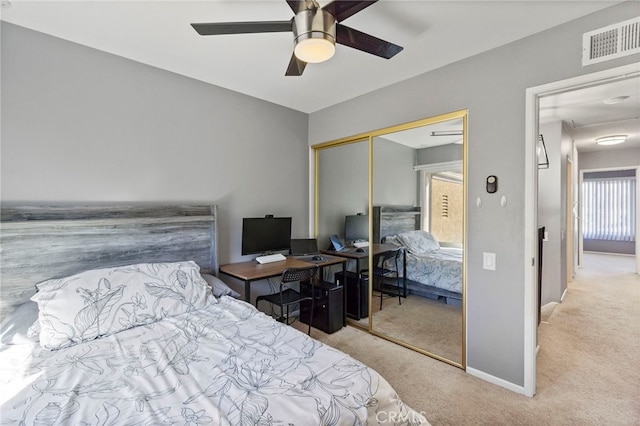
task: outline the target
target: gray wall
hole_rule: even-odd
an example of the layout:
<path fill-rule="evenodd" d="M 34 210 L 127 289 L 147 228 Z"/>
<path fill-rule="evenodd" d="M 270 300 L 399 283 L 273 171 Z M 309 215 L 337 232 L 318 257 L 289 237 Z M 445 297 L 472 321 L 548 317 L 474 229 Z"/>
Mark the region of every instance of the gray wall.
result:
<path fill-rule="evenodd" d="M 579 157 L 580 163 L 579 168 L 581 171 L 590 170 L 594 170 L 612 168 L 631 168 L 640 166 L 640 149 L 636 148 L 632 148 L 628 149 L 622 149 L 601 151 L 589 152 L 579 152 Z"/>
<path fill-rule="evenodd" d="M 431 164 L 444 162 L 457 161 L 461 160 L 463 157 L 463 145 L 452 144 L 418 149 L 418 164 Z"/>
<path fill-rule="evenodd" d="M 419 205 L 418 190 L 418 174 L 412 169 L 415 163 L 416 151 L 412 148 L 388 140 L 381 137 L 375 137 L 373 143 L 373 167 L 374 171 L 373 192 L 373 205 L 391 205 L 414 206 Z"/>
<path fill-rule="evenodd" d="M 345 216 L 368 212 L 369 149 L 367 140 L 318 151 L 318 174 L 320 178 L 318 185 L 320 191 L 318 195 L 318 240 L 320 249 L 326 249 L 329 245 L 329 236 L 336 233 L 341 239 L 344 235 Z"/>
<path fill-rule="evenodd" d="M 308 115 L 234 92 L 2 22 L 1 68 L 2 136 L 1 180 L 1 201 L 56 201 L 91 202 L 96 201 L 204 202 L 219 204 L 220 263 L 241 260 L 240 250 L 242 217 L 269 214 L 293 216 L 293 236 L 308 237 Z"/>
<path fill-rule="evenodd" d="M 542 301 L 542 305 L 552 302 L 560 302 L 562 294 L 566 286 L 566 264 L 563 250 L 566 250 L 566 212 L 564 208 L 566 202 L 563 198 L 563 193 L 566 194 L 566 155 L 562 155 L 562 140 L 568 136 L 564 134 L 562 121 L 540 125 L 539 132 L 543 134 L 549 160 L 549 169 L 538 169 L 538 227 L 544 226 L 547 234 L 547 241 L 543 242 Z"/>
<path fill-rule="evenodd" d="M 439 114 L 468 108 L 468 200 L 467 315 L 467 366 L 519 386 L 524 386 L 524 323 L 525 311 L 523 277 L 532 260 L 524 258 L 525 244 L 523 232 L 524 221 L 525 93 L 527 88 L 639 61 L 639 54 L 582 68 L 581 62 L 582 33 L 637 16 L 638 2 L 626 2 L 538 34 L 416 77 L 312 114 L 310 118 L 309 143 L 314 144 Z M 482 252 L 497 253 L 497 271 L 489 271 L 482 268 Z M 485 193 L 485 177 L 496 174 L 499 179 L 499 191 L 493 195 Z M 508 198 L 507 206 L 502 208 L 499 201 L 502 194 Z M 482 207 L 477 209 L 475 199 L 482 197 Z"/>
<path fill-rule="evenodd" d="M 635 255 L 635 241 L 612 241 L 604 240 L 584 239 L 583 244 L 583 250 L 586 251 L 630 255 Z"/>
<path fill-rule="evenodd" d="M 567 173 L 568 175 L 568 162 L 571 161 L 573 166 L 576 160 L 572 157 L 574 144 L 571 136 L 569 132 L 566 128 L 567 123 L 563 123 L 561 130 L 560 141 L 560 156 L 559 158 L 561 167 L 560 178 L 560 218 L 561 223 L 559 263 L 560 261 L 560 285 L 559 292 L 561 296 L 567 288 L 568 270 L 571 260 L 567 258 L 568 242 L 568 234 L 572 231 L 568 227 L 568 220 L 567 216 L 568 212 L 567 200 L 569 191 Z M 572 241 L 574 245 L 578 244 L 577 234 Z M 577 195 L 573 194 L 574 197 L 572 201 L 574 205 L 577 200 Z M 572 167 L 572 174 L 577 175 L 575 171 Z M 573 178 L 574 184 L 577 179 Z M 553 301 L 558 301 L 561 299 L 556 299 Z"/>

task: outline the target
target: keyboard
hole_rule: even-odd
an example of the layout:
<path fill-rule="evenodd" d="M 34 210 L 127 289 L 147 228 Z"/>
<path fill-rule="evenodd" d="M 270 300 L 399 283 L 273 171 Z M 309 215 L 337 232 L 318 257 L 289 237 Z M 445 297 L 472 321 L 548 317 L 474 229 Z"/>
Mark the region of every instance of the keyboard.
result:
<path fill-rule="evenodd" d="M 367 241 L 356 241 L 358 242 L 354 242 L 353 245 L 354 247 L 359 248 L 369 247 L 369 242 Z"/>
<path fill-rule="evenodd" d="M 281 254 L 274 254 L 270 255 L 258 256 L 256 259 L 257 262 L 261 264 L 269 263 L 286 260 L 285 256 Z"/>

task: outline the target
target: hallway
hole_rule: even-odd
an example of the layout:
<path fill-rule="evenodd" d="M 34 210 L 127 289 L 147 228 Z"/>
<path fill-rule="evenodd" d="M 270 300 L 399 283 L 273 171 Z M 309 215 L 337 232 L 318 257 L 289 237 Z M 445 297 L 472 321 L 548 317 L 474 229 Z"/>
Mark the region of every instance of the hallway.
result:
<path fill-rule="evenodd" d="M 558 405 L 558 424 L 567 424 L 559 419 L 565 418 L 572 423 L 589 424 L 640 424 L 640 375 L 638 367 L 640 360 L 640 276 L 635 273 L 635 257 L 585 253 L 583 267 L 579 268 L 573 282 L 569 283 L 564 302 L 544 311 L 539 329 L 539 340 L 540 350 L 537 361 L 537 391 L 535 399 L 554 400 Z"/>

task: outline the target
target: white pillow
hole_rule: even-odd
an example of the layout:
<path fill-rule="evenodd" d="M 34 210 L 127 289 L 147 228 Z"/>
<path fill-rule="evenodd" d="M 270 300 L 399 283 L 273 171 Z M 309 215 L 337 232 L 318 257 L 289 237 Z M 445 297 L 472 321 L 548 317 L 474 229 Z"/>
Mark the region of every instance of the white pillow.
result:
<path fill-rule="evenodd" d="M 440 246 L 437 240 L 428 232 L 421 230 L 416 230 L 403 233 L 397 235 L 398 238 L 407 249 L 410 252 L 417 255 L 424 254 L 440 249 Z"/>
<path fill-rule="evenodd" d="M 237 292 L 232 289 L 225 283 L 217 277 L 212 275 L 206 274 L 201 275 L 210 286 L 215 297 L 219 297 L 223 295 L 227 295 L 237 299 L 242 296 Z"/>
<path fill-rule="evenodd" d="M 31 299 L 39 304 L 40 342 L 43 347 L 49 349 L 57 349 L 100 337 L 140 325 L 149 324 L 165 317 L 173 316 L 199 309 L 205 306 L 210 300 L 207 284 L 200 274 L 198 265 L 192 261 L 185 262 L 140 264 L 86 271 L 66 278 L 48 280 L 37 285 L 39 291 Z"/>
<path fill-rule="evenodd" d="M 392 235 L 384 237 L 382 243 L 387 244 L 392 244 L 398 246 L 403 246 L 403 243 L 399 240 L 398 235 Z"/>

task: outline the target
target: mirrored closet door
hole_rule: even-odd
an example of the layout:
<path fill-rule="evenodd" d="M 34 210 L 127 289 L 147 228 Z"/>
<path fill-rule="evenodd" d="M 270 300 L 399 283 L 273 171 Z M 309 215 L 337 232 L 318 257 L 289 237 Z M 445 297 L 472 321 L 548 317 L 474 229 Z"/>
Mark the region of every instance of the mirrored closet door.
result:
<path fill-rule="evenodd" d="M 316 151 L 317 194 L 317 236 L 319 247 L 323 249 L 329 247 L 331 234 L 344 238 L 345 216 L 368 211 L 369 201 L 368 189 L 369 185 L 369 149 L 367 139 L 331 146 Z"/>
<path fill-rule="evenodd" d="M 368 225 L 366 254 L 359 254 L 348 260 L 349 278 L 345 282 L 349 323 L 392 341 L 459 367 L 465 368 L 465 329 L 464 324 L 465 290 L 464 253 L 466 229 L 465 208 L 466 114 L 464 110 L 367 133 L 313 147 L 316 154 L 316 233 L 320 245 L 329 244 L 329 236 L 336 234 L 352 251 L 360 235 L 348 224 L 365 221 Z M 356 296 L 364 305 L 353 307 Z M 366 293 L 359 293 L 364 284 Z"/>
<path fill-rule="evenodd" d="M 348 281 L 351 285 L 343 287 L 347 294 L 346 312 L 349 321 L 361 321 L 368 329 L 368 287 L 358 283 L 359 273 L 368 266 L 368 257 L 366 251 L 358 253 L 351 246 L 352 241 L 345 240 L 345 231 L 350 231 L 347 227 L 347 218 L 357 218 L 356 224 L 362 224 L 364 219 L 364 239 L 368 240 L 369 179 L 370 161 L 368 139 L 355 139 L 327 145 L 316 149 L 316 236 L 320 250 L 333 249 L 330 237 L 335 237 L 343 245 L 350 245 L 351 251 L 342 253 L 347 258 L 346 277 L 342 277 L 342 268 L 323 268 L 323 273 L 330 274 L 322 279 L 331 282 L 343 282 Z"/>
<path fill-rule="evenodd" d="M 384 243 L 385 247 L 401 247 L 395 257 L 378 254 L 372 258 L 373 275 L 371 313 L 371 331 L 392 339 L 458 366 L 464 366 L 464 270 L 465 188 L 464 183 L 465 119 L 464 112 L 421 121 L 418 125 L 399 126 L 386 133 L 374 135 L 372 142 L 373 171 L 372 176 L 373 243 Z"/>

